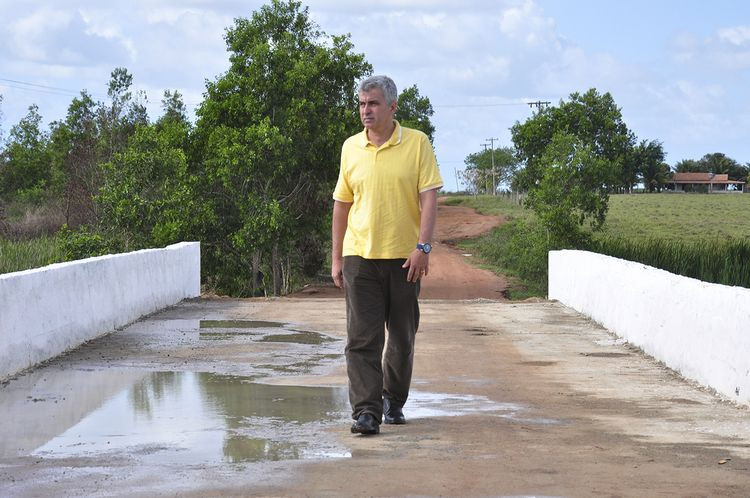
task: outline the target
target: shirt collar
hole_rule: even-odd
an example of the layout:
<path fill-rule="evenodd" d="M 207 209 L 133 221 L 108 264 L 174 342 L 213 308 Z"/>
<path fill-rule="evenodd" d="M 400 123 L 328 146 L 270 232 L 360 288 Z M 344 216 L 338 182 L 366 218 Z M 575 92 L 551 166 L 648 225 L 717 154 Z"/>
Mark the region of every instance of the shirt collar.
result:
<path fill-rule="evenodd" d="M 390 146 L 392 146 L 400 144 L 402 139 L 402 128 L 398 121 L 393 120 L 395 127 L 393 132 L 389 140 L 382 145 L 388 144 Z M 364 129 L 362 133 L 361 144 L 362 147 L 365 148 L 371 143 L 368 138 L 366 129 Z"/>

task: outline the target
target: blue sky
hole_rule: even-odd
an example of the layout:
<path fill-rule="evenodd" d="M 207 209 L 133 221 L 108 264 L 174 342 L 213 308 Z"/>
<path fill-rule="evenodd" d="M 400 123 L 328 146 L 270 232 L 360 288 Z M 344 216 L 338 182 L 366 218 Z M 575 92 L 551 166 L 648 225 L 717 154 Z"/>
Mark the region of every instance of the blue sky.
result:
<path fill-rule="evenodd" d="M 467 0 L 384 0 L 372 6 L 341 0 L 312 0 L 305 2 L 313 19 L 329 34 L 351 33 L 356 52 L 364 53 L 377 72 L 392 75 L 400 89 L 415 84 L 435 105 L 435 148 L 448 191 L 456 189 L 455 174 L 468 154 L 481 150 L 486 138 L 498 137 L 501 146 L 510 145 L 510 126 L 532 115 L 526 102 L 545 99 L 556 104 L 573 92 L 594 88 L 612 94 L 628 125 L 639 139 L 662 140 L 670 165 L 682 159 L 697 159 L 707 153 L 722 152 L 744 164 L 750 161 L 750 2 L 735 0 L 700 1 L 694 0 L 609 1 L 605 0 Z M 31 104 L 38 104 L 45 123 L 63 118 L 71 99 L 84 88 L 101 100 L 106 99 L 106 86 L 113 67 L 124 66 L 134 75 L 134 87 L 147 93 L 151 119 L 157 118 L 164 89 L 181 91 L 190 110 L 202 100 L 205 79 L 213 79 L 229 66 L 222 35 L 235 17 L 247 17 L 264 2 L 253 0 L 112 0 L 107 3 L 93 0 L 21 1 L 0 3 L 0 92 L 2 96 L 0 132 L 6 135 Z"/>

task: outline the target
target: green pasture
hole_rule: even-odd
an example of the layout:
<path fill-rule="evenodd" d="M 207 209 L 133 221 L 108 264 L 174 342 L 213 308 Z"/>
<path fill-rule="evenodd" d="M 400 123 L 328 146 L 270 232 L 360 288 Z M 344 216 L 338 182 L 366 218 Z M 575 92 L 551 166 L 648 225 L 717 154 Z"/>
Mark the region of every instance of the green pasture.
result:
<path fill-rule="evenodd" d="M 750 238 L 750 194 L 662 194 L 626 194 L 610 196 L 609 211 L 606 218 L 605 231 L 608 236 L 632 239 L 655 239 L 684 242 L 734 238 Z"/>

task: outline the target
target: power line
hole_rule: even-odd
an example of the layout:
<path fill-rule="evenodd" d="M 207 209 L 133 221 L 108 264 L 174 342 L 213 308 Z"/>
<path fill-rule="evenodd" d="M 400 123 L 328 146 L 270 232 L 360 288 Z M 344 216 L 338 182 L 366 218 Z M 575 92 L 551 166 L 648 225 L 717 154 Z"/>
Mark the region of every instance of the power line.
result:
<path fill-rule="evenodd" d="M 23 85 L 31 87 L 41 88 L 45 89 L 71 93 L 74 94 L 78 94 L 79 92 L 73 90 L 57 87 L 38 84 L 26 82 L 23 81 L 4 78 L 0 78 L 0 82 L 1 81 Z M 18 86 L 13 88 L 19 88 Z"/>
<path fill-rule="evenodd" d="M 62 96 L 76 96 L 80 95 L 81 91 L 76 91 L 64 88 L 38 84 L 17 80 L 5 78 L 0 78 L 0 82 L 6 82 L 14 84 L 0 84 L 0 86 L 22 90 L 31 92 Z M 197 107 L 200 103 L 188 102 L 182 102 L 187 107 Z M 105 97 L 101 94 L 87 93 L 92 97 L 104 99 Z"/>
<path fill-rule="evenodd" d="M 529 104 L 525 102 L 518 102 L 516 103 L 505 103 L 483 104 L 434 104 L 433 107 L 453 108 L 458 107 L 489 107 L 512 106 L 521 106 Z"/>

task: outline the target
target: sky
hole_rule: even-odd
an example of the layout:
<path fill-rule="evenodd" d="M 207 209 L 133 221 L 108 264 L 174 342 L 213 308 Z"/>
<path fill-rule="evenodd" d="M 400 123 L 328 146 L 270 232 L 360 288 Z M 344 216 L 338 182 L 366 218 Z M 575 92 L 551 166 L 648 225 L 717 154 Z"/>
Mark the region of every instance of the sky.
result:
<path fill-rule="evenodd" d="M 401 90 L 415 84 L 434 106 L 435 150 L 447 190 L 457 190 L 457 176 L 469 154 L 483 150 L 483 144 L 492 138 L 496 147 L 512 146 L 509 128 L 533 114 L 528 102 L 549 101 L 556 105 L 573 93 L 595 88 L 612 95 L 626 123 L 639 140 L 661 140 L 669 164 L 719 151 L 744 164 L 750 162 L 750 3 L 745 0 L 463 0 L 385 0 L 369 3 L 340 0 L 307 0 L 310 16 L 327 35 L 350 34 L 356 52 L 363 53 L 377 74 L 388 74 Z M 64 118 L 70 101 L 84 89 L 103 102 L 112 69 L 125 66 L 134 76 L 133 89 L 146 92 L 151 120 L 161 115 L 160 103 L 164 90 L 179 90 L 191 114 L 202 100 L 206 81 L 219 77 L 229 66 L 223 35 L 237 17 L 248 17 L 265 2 L 253 0 L 0 0 L 0 113 L 0 133 L 3 137 L 36 104 L 45 124 Z"/>

